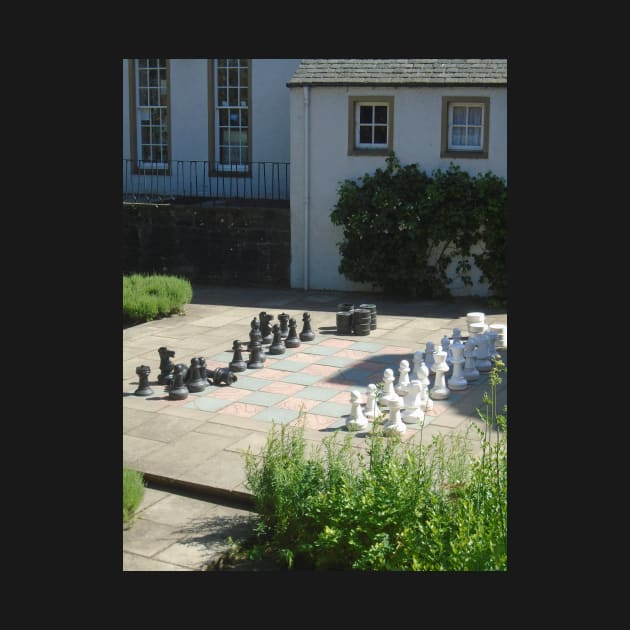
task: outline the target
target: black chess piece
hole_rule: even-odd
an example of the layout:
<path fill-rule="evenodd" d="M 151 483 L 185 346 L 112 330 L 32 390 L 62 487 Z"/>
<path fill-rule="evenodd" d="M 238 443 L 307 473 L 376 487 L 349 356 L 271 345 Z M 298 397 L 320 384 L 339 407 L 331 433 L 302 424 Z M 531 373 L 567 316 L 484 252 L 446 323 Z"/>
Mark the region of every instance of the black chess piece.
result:
<path fill-rule="evenodd" d="M 280 335 L 282 339 L 287 339 L 289 332 L 288 327 L 289 315 L 284 312 L 278 315 L 278 319 L 280 323 Z"/>
<path fill-rule="evenodd" d="M 311 328 L 311 318 L 309 312 L 304 312 L 302 317 L 303 321 L 303 328 L 299 336 L 301 341 L 311 341 L 315 338 L 315 334 L 313 332 Z"/>
<path fill-rule="evenodd" d="M 165 347 L 160 347 L 158 351 L 160 358 L 160 373 L 157 380 L 160 385 L 165 385 L 172 380 L 174 365 L 170 359 L 175 356 L 175 352 L 173 350 L 169 350 Z"/>
<path fill-rule="evenodd" d="M 259 314 L 260 320 L 260 327 L 262 339 L 261 340 L 261 344 L 267 345 L 272 343 L 273 337 L 272 329 L 270 323 L 273 319 L 273 315 L 265 313 L 264 311 Z"/>
<path fill-rule="evenodd" d="M 139 377 L 139 385 L 134 394 L 137 396 L 147 396 L 153 394 L 153 391 L 149 385 L 149 375 L 151 370 L 149 366 L 141 365 L 136 368 L 136 373 Z"/>
<path fill-rule="evenodd" d="M 204 357 L 198 357 L 199 363 L 199 374 L 200 378 L 204 383 L 208 383 L 208 373 L 207 369 L 206 360 Z"/>
<path fill-rule="evenodd" d="M 258 369 L 264 367 L 264 363 L 261 359 L 262 346 L 259 341 L 254 341 L 251 345 L 250 356 L 246 366 L 250 369 Z"/>
<path fill-rule="evenodd" d="M 280 328 L 278 324 L 276 324 L 272 327 L 273 335 L 273 341 L 269 349 L 269 354 L 274 355 L 282 354 L 286 352 L 286 348 L 283 340 L 281 334 Z"/>
<path fill-rule="evenodd" d="M 260 343 L 262 346 L 262 335 L 260 329 L 260 324 L 257 318 L 255 316 L 252 320 L 250 334 L 249 332 L 250 341 L 247 346 L 247 350 L 251 353 L 253 343 L 256 342 Z"/>
<path fill-rule="evenodd" d="M 187 387 L 184 383 L 185 370 L 187 371 L 185 364 L 176 364 L 174 367 L 174 372 L 172 381 L 169 388 L 169 400 L 183 400 L 187 398 L 189 394 L 189 391 Z"/>
<path fill-rule="evenodd" d="M 232 350 L 233 348 L 233 357 L 232 361 L 228 365 L 229 369 L 233 372 L 241 372 L 247 370 L 247 364 L 244 360 L 242 354 L 242 348 L 241 344 L 239 340 L 234 340 Z"/>
<path fill-rule="evenodd" d="M 237 376 L 228 368 L 222 367 L 214 370 L 209 370 L 209 375 L 213 382 L 213 384 L 217 386 L 224 382 L 226 385 L 230 385 L 238 380 Z"/>
<path fill-rule="evenodd" d="M 290 318 L 289 321 L 288 336 L 284 341 L 286 348 L 296 348 L 300 346 L 300 340 L 297 333 L 296 328 L 297 324 L 295 318 Z"/>
<path fill-rule="evenodd" d="M 190 393 L 196 393 L 204 391 L 207 384 L 207 380 L 201 378 L 200 371 L 200 365 L 199 358 L 193 356 L 187 376 L 184 381 Z"/>

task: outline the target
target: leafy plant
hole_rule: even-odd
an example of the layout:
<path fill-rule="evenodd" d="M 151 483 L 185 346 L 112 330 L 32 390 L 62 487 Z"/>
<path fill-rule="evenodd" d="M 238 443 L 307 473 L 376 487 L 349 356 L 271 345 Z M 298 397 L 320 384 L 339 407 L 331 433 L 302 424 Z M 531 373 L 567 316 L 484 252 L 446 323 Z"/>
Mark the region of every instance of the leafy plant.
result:
<path fill-rule="evenodd" d="M 140 472 L 123 467 L 123 523 L 129 522 L 134 516 L 144 496 L 145 486 L 143 476 Z"/>
<path fill-rule="evenodd" d="M 183 306 L 192 300 L 192 286 L 188 279 L 175 276 L 133 274 L 127 276 L 123 275 L 123 323 L 129 325 L 140 323 L 183 312 Z"/>
<path fill-rule="evenodd" d="M 386 159 L 386 168 L 364 175 L 359 181 L 345 180 L 339 187 L 337 202 L 330 215 L 332 223 L 343 227 L 343 240 L 338 243 L 341 256 L 339 271 L 351 280 L 369 283 L 391 293 L 434 298 L 448 296 L 448 286 L 452 281 L 446 273 L 450 264 L 457 259 L 456 273 L 466 286 L 472 286 L 470 257 L 484 273 L 482 281 L 489 281 L 491 290 L 499 292 L 506 289 L 506 205 L 507 189 L 504 180 L 489 172 L 475 177 L 470 175 L 451 162 L 447 171 L 436 170 L 430 177 L 415 164 L 403 166 L 392 152 Z M 482 240 L 486 249 L 484 254 L 472 255 L 472 247 Z"/>

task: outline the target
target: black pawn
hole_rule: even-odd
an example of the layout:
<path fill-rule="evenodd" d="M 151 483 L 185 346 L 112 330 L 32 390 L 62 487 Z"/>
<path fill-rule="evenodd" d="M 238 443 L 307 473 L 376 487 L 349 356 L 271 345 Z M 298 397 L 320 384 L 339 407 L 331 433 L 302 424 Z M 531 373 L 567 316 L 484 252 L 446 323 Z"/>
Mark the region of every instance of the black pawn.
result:
<path fill-rule="evenodd" d="M 296 320 L 290 317 L 289 322 L 288 336 L 284 341 L 286 348 L 296 348 L 300 346 L 300 340 L 297 334 L 296 327 Z"/>
<path fill-rule="evenodd" d="M 273 331 L 273 341 L 269 349 L 269 354 L 276 355 L 286 353 L 286 349 L 283 338 L 282 340 L 280 329 L 278 324 L 275 324 L 272 329 Z"/>
<path fill-rule="evenodd" d="M 157 380 L 160 385 L 165 385 L 172 380 L 173 375 L 174 365 L 170 359 L 170 358 L 175 356 L 175 352 L 164 347 L 160 347 L 158 351 L 160 358 L 160 373 Z"/>
<path fill-rule="evenodd" d="M 139 385 L 134 394 L 137 396 L 147 396 L 153 394 L 153 391 L 149 385 L 150 366 L 141 365 L 136 368 L 136 373 L 139 377 Z"/>
<path fill-rule="evenodd" d="M 268 314 L 264 311 L 259 314 L 260 320 L 260 327 L 262 339 L 261 338 L 261 343 L 266 345 L 272 343 L 273 335 L 270 322 L 273 320 L 273 315 Z"/>
<path fill-rule="evenodd" d="M 232 361 L 228 365 L 229 369 L 233 372 L 241 372 L 247 370 L 247 364 L 244 360 L 242 354 L 242 349 L 241 344 L 239 340 L 234 340 L 232 350 L 233 348 L 233 357 Z"/>
<path fill-rule="evenodd" d="M 262 347 L 259 341 L 254 341 L 251 345 L 250 355 L 249 359 L 247 363 L 247 367 L 251 369 L 256 369 L 263 368 L 264 364 L 261 358 Z"/>
<path fill-rule="evenodd" d="M 247 351 L 251 352 L 254 342 L 262 343 L 262 337 L 260 329 L 260 324 L 257 318 L 255 316 L 252 320 L 250 334 L 249 332 L 250 341 L 247 346 Z"/>
<path fill-rule="evenodd" d="M 303 328 L 299 336 L 301 341 L 311 341 L 315 338 L 315 334 L 313 332 L 311 328 L 311 318 L 309 312 L 303 312 Z"/>
<path fill-rule="evenodd" d="M 223 367 L 214 370 L 210 370 L 210 375 L 215 386 L 219 386 L 222 382 L 229 386 L 238 380 L 236 375 L 227 368 Z"/>
<path fill-rule="evenodd" d="M 185 383 L 188 389 L 192 393 L 203 392 L 207 384 L 207 379 L 202 379 L 200 372 L 200 363 L 199 358 L 193 356 Z"/>
<path fill-rule="evenodd" d="M 174 372 L 172 381 L 169 390 L 169 400 L 183 400 L 188 397 L 189 391 L 184 382 L 184 370 L 186 370 L 186 366 L 182 364 L 178 364 L 174 366 Z"/>
<path fill-rule="evenodd" d="M 277 316 L 280 323 L 280 334 L 282 339 L 286 339 L 288 337 L 289 331 L 288 329 L 289 315 L 284 312 Z"/>

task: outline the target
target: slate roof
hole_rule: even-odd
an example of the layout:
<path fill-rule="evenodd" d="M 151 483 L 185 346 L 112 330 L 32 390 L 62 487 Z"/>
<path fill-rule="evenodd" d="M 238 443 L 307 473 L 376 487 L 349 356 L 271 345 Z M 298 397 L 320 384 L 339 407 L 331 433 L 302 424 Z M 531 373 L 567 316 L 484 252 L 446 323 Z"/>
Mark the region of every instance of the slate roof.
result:
<path fill-rule="evenodd" d="M 295 73 L 286 86 L 290 87 L 305 86 L 343 86 L 356 85 L 375 86 L 379 85 L 402 86 L 453 85 L 496 86 L 507 85 L 507 59 L 302 59 Z"/>

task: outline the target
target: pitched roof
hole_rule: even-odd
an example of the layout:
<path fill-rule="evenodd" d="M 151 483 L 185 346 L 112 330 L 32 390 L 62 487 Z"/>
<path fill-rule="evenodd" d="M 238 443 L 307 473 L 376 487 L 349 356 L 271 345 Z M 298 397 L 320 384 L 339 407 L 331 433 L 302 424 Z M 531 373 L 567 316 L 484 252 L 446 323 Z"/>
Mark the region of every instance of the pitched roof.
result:
<path fill-rule="evenodd" d="M 482 86 L 507 85 L 507 59 L 302 59 L 291 80 L 286 84 L 290 87 L 307 86 L 388 85 L 392 86 L 429 85 L 469 85 Z"/>

